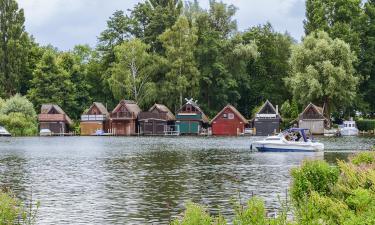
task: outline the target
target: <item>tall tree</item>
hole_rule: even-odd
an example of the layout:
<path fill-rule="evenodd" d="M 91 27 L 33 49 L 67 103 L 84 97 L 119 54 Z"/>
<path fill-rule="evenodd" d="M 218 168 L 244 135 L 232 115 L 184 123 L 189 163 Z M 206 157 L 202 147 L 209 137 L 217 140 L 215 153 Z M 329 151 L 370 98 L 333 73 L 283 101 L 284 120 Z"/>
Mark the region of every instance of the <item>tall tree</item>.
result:
<path fill-rule="evenodd" d="M 303 43 L 293 46 L 290 62 L 291 66 L 291 73 L 289 77 L 285 79 L 287 85 L 293 94 L 294 98 L 302 104 L 306 104 L 309 102 L 313 102 L 324 105 L 328 117 L 332 109 L 342 109 L 352 104 L 352 100 L 355 98 L 359 79 L 354 74 L 354 69 L 353 64 L 356 59 L 355 53 L 351 51 L 350 46 L 340 39 L 331 39 L 326 32 L 322 31 L 308 35 L 304 40 Z"/>
<path fill-rule="evenodd" d="M 352 50 L 358 54 L 359 52 L 360 39 L 359 34 L 360 20 L 362 11 L 361 8 L 362 0 L 306 0 L 306 19 L 304 22 L 305 31 L 306 35 L 319 30 L 327 32 L 332 38 L 339 38 L 344 41 L 351 45 Z"/>
<path fill-rule="evenodd" d="M 107 27 L 100 35 L 98 39 L 99 40 L 98 49 L 102 53 L 107 64 L 114 62 L 114 47 L 120 44 L 126 40 L 132 37 L 133 29 L 135 22 L 131 18 L 124 14 L 124 12 L 119 10 L 119 11 L 114 12 L 107 22 Z"/>
<path fill-rule="evenodd" d="M 197 33 L 198 37 L 197 46 L 195 53 L 197 60 L 198 68 L 201 73 L 200 80 L 200 94 L 199 98 L 201 105 L 209 115 L 212 115 L 223 107 L 228 102 L 234 104 L 240 97 L 237 91 L 237 83 L 234 75 L 230 69 L 231 66 L 229 62 L 233 62 L 231 57 L 236 44 L 240 44 L 240 42 L 232 41 L 228 38 L 236 32 L 236 23 L 233 18 L 236 10 L 234 6 L 225 4 L 221 2 L 210 1 L 210 7 L 208 11 L 202 11 L 196 14 L 194 21 L 197 28 Z M 233 63 L 236 64 L 237 60 Z"/>
<path fill-rule="evenodd" d="M 175 23 L 182 12 L 183 4 L 181 0 L 148 0 L 143 3 L 139 3 L 132 11 L 132 18 L 138 21 L 136 29 L 138 32 L 136 37 L 142 38 L 143 41 L 151 46 L 151 50 L 158 53 L 163 53 L 163 49 L 162 44 L 158 38 L 166 29 L 171 28 Z M 143 31 L 143 35 L 141 32 L 138 31 Z"/>
<path fill-rule="evenodd" d="M 176 109 L 182 105 L 183 97 L 196 97 L 198 90 L 199 72 L 196 66 L 194 55 L 194 51 L 197 40 L 197 37 L 195 28 L 191 27 L 188 20 L 185 16 L 180 16 L 176 23 L 171 29 L 167 29 L 159 38 L 167 52 L 165 54 L 170 69 L 166 76 L 164 85 L 167 93 L 166 98 L 170 106 L 172 106 Z M 180 93 L 176 98 L 173 93 Z"/>
<path fill-rule="evenodd" d="M 155 99 L 155 84 L 151 81 L 153 70 L 152 56 L 148 52 L 150 47 L 138 39 L 133 39 L 123 43 L 115 48 L 116 61 L 111 70 L 112 74 L 110 79 L 111 89 L 118 101 L 119 99 L 129 98 L 135 100 L 141 107 Z"/>
<path fill-rule="evenodd" d="M 245 43 L 255 43 L 259 53 L 258 57 L 250 59 L 246 66 L 246 75 L 241 77 L 239 81 L 239 89 L 241 97 L 239 101 L 239 109 L 245 114 L 249 116 L 251 115 L 251 109 L 263 103 L 268 99 L 275 104 L 281 105 L 289 96 L 288 89 L 284 86 L 283 78 L 287 77 L 289 72 L 289 66 L 288 61 L 291 55 L 291 51 L 290 49 L 293 43 L 292 38 L 287 34 L 282 34 L 274 31 L 271 24 L 267 23 L 266 25 L 253 27 L 242 34 Z"/>
<path fill-rule="evenodd" d="M 361 30 L 361 43 L 362 41 L 361 49 L 361 53 L 359 57 L 360 61 L 360 64 L 358 68 L 360 74 L 364 75 L 364 81 L 361 85 L 360 89 L 365 101 L 369 102 L 369 107 L 368 111 L 373 114 L 375 114 L 375 0 L 368 0 L 364 6 L 364 13 L 362 21 Z"/>
<path fill-rule="evenodd" d="M 28 35 L 25 31 L 24 23 L 25 21 L 23 9 L 19 9 L 16 0 L 0 0 L 0 85 L 1 95 L 10 96 L 20 91 L 21 88 L 22 72 L 25 72 L 25 66 L 27 65 L 28 57 L 28 50 L 30 46 L 30 41 Z"/>
<path fill-rule="evenodd" d="M 75 99 L 75 95 L 80 93 L 75 93 L 75 89 L 68 72 L 66 71 L 58 64 L 57 53 L 51 50 L 46 50 L 42 58 L 35 68 L 33 75 L 33 79 L 31 82 L 31 88 L 28 92 L 28 97 L 32 103 L 33 103 L 37 110 L 39 110 L 41 105 L 47 103 L 53 103 L 58 105 L 65 109 L 70 109 L 76 104 Z M 67 113 L 71 113 L 68 110 Z"/>

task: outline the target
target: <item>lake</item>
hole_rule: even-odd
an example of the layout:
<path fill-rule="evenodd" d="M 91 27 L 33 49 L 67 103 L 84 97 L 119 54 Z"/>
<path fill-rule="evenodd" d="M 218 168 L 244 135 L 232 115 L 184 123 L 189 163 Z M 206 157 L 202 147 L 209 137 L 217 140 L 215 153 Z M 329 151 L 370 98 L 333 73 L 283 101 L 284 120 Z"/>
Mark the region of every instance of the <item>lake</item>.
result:
<path fill-rule="evenodd" d="M 279 199 L 284 199 L 290 183 L 290 169 L 299 165 L 305 159 L 324 159 L 333 164 L 337 158 L 344 160 L 354 152 L 368 149 L 375 144 L 375 138 L 357 137 L 335 138 L 317 138 L 326 145 L 326 153 L 259 153 L 250 151 L 250 143 L 260 138 L 252 137 L 237 137 L 233 138 L 215 137 L 49 137 L 42 138 L 33 137 L 31 138 L 0 138 L 0 185 L 10 187 L 18 197 L 26 201 L 31 199 L 40 201 L 41 205 L 38 215 L 38 224 L 166 224 L 181 213 L 185 203 L 189 200 L 206 205 L 212 213 L 230 214 L 233 200 L 244 202 L 254 195 L 263 197 L 270 212 L 280 206 Z"/>

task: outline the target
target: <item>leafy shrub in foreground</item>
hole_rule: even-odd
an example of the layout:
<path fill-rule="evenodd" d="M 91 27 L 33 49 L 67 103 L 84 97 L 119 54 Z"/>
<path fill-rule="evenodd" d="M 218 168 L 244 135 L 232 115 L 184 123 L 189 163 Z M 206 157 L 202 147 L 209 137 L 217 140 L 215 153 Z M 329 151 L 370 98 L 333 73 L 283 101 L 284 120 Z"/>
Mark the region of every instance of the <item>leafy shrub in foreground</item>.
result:
<path fill-rule="evenodd" d="M 0 191 L 0 225 L 31 225 L 36 224 L 36 217 L 37 211 L 39 207 L 39 203 L 37 203 L 35 210 L 32 205 L 26 209 L 18 199 L 10 193 L 8 193 Z"/>
<path fill-rule="evenodd" d="M 320 194 L 325 195 L 330 194 L 333 186 L 337 181 L 339 176 L 339 172 L 337 168 L 331 166 L 324 161 L 304 161 L 301 167 L 299 168 L 292 169 L 291 174 L 293 180 L 291 190 L 291 196 L 294 201 L 298 204 L 305 196 L 314 191 Z"/>
<path fill-rule="evenodd" d="M 323 161 L 304 161 L 300 168 L 292 169 L 292 188 L 291 186 L 292 208 L 291 212 L 287 207 L 275 218 L 268 218 L 266 214 L 266 209 L 263 201 L 258 198 L 254 198 L 250 199 L 246 206 L 237 206 L 235 209 L 235 214 L 233 218 L 233 225 L 240 225 L 250 224 L 259 225 L 366 225 L 375 224 L 375 152 L 362 152 L 351 158 L 349 162 L 339 161 L 337 167 L 332 167 L 327 163 Z M 220 217 L 215 218 L 210 216 L 204 208 L 198 205 L 192 204 L 187 206 L 187 210 L 183 219 L 172 224 L 182 224 L 186 225 L 195 224 L 226 224 L 226 221 Z M 289 221 L 287 217 L 288 213 L 294 215 L 294 221 Z"/>

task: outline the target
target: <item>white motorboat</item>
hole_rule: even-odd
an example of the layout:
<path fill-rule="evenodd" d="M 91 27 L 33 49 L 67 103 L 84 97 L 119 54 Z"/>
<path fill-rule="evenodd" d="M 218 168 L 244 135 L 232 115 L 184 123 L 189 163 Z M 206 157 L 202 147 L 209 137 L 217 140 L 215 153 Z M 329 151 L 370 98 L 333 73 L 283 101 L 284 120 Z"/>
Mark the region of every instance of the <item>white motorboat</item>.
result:
<path fill-rule="evenodd" d="M 260 141 L 255 141 L 251 146 L 252 149 L 255 148 L 260 152 L 316 152 L 324 150 L 324 144 L 314 141 L 311 135 L 309 135 L 309 130 L 300 128 L 293 128 L 286 130 L 276 136 L 270 136 Z"/>
<path fill-rule="evenodd" d="M 0 126 L 0 136 L 6 137 L 10 137 L 11 135 L 4 127 Z"/>
<path fill-rule="evenodd" d="M 40 132 L 40 136 L 52 136 L 52 133 L 50 129 L 41 129 Z"/>
<path fill-rule="evenodd" d="M 341 124 L 339 129 L 340 131 L 340 135 L 343 136 L 357 136 L 359 133 L 359 131 L 357 127 L 356 126 L 356 122 L 352 120 L 348 121 L 344 121 L 342 125 Z"/>

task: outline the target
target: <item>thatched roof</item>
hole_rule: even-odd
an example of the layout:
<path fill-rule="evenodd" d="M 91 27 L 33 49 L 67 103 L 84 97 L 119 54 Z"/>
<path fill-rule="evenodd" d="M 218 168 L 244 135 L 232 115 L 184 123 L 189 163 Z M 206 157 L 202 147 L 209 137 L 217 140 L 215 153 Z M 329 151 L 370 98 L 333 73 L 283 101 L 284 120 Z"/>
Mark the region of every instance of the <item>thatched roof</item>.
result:
<path fill-rule="evenodd" d="M 154 104 L 149 110 L 149 112 L 153 111 L 155 109 L 159 110 L 159 111 L 167 113 L 167 120 L 173 121 L 171 120 L 176 120 L 175 116 L 174 115 L 167 106 L 166 106 L 162 104 Z"/>
<path fill-rule="evenodd" d="M 61 114 L 65 115 L 66 121 L 69 125 L 73 124 L 73 122 L 67 114 L 63 111 L 61 107 L 55 104 L 43 104 L 41 107 L 41 114 L 50 114 L 51 110 L 54 109 L 59 113 L 57 114 Z"/>
<path fill-rule="evenodd" d="M 131 100 L 121 100 L 120 102 L 115 108 L 112 112 L 116 112 L 120 110 L 121 106 L 124 105 L 128 111 L 134 113 L 136 117 L 141 111 L 140 107 L 136 104 L 137 103 Z"/>

